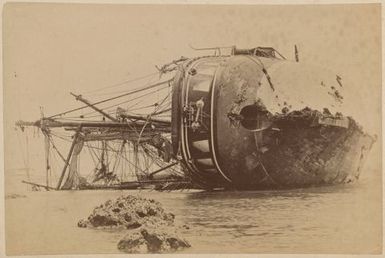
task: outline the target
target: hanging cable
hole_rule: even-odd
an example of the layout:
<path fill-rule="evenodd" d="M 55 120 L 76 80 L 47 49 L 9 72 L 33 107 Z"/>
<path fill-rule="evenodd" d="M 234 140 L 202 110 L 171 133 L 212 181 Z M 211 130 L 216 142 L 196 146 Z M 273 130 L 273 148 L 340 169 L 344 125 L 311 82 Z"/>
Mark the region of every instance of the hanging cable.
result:
<path fill-rule="evenodd" d="M 135 78 L 123 81 L 119 83 L 114 84 L 109 86 L 104 87 L 95 89 L 88 91 L 84 92 L 87 93 L 97 92 L 99 91 L 110 88 L 113 88 L 124 85 L 125 84 L 138 81 L 144 79 L 148 78 L 152 76 L 157 75 L 157 72 L 156 72 L 149 74 L 145 75 Z"/>
<path fill-rule="evenodd" d="M 113 97 L 103 100 L 93 103 L 93 105 L 95 105 L 107 102 L 113 100 L 130 95 L 134 94 L 135 93 L 156 87 L 172 81 L 172 79 L 169 80 L 160 82 L 143 88 L 123 94 Z M 70 110 L 57 114 L 53 115 L 47 118 L 52 118 L 66 114 L 83 109 L 88 107 L 90 106 L 86 105 L 84 106 Z"/>
<path fill-rule="evenodd" d="M 142 98 L 146 96 L 150 95 L 157 91 L 158 90 L 155 90 L 144 94 L 128 100 L 114 104 L 110 106 L 104 107 L 102 107 L 103 110 L 107 110 L 123 104 L 137 99 Z M 96 111 L 91 111 L 93 112 L 87 113 L 83 116 L 86 116 L 90 114 L 94 114 L 95 112 Z M 162 90 L 167 88 L 170 86 L 165 86 L 167 87 L 163 87 L 159 90 Z M 95 103 L 99 104 L 99 102 L 97 102 Z"/>

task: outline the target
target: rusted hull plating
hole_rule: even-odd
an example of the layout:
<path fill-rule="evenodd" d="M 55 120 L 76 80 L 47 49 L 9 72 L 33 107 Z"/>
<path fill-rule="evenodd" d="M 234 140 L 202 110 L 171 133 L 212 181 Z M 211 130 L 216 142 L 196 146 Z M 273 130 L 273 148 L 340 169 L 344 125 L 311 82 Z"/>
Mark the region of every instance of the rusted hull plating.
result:
<path fill-rule="evenodd" d="M 183 163 L 194 182 L 204 188 L 269 189 L 295 187 L 301 187 L 348 182 L 358 179 L 364 161 L 373 142 L 373 138 L 364 133 L 352 118 L 343 117 L 339 114 L 327 114 L 317 106 L 306 105 L 306 101 L 297 101 L 289 96 L 290 84 L 283 79 L 280 85 L 278 76 L 274 76 L 274 71 L 279 74 L 286 64 L 281 60 L 243 55 L 224 57 L 207 57 L 190 60 L 183 64 L 175 77 L 172 110 L 172 136 L 174 153 L 180 152 Z M 339 97 L 335 86 L 330 86 L 325 102 L 325 108 L 338 111 Z M 324 87 L 322 80 L 319 87 Z"/>

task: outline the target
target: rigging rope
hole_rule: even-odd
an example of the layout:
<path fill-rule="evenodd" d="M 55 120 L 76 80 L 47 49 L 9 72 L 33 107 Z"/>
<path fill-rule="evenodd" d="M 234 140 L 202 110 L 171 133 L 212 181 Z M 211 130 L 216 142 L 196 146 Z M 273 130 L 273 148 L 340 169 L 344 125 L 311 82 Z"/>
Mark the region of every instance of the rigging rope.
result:
<path fill-rule="evenodd" d="M 133 164 L 128 160 L 125 160 L 132 165 L 137 169 L 141 171 L 141 172 L 145 174 L 145 173 L 142 169 L 137 166 Z M 116 150 L 112 149 L 111 148 L 107 143 L 106 145 L 108 149 L 109 147 L 112 151 L 116 152 Z M 123 158 L 125 158 L 119 153 L 116 154 L 118 155 Z"/>
<path fill-rule="evenodd" d="M 136 100 L 143 97 L 147 96 L 154 93 L 155 92 L 159 90 L 154 90 L 154 91 L 149 92 L 136 97 L 125 101 L 114 104 L 110 106 L 100 108 L 104 111 L 105 111 L 109 109 L 113 108 L 122 104 L 127 103 L 131 101 Z M 92 111 L 92 112 L 87 113 L 83 116 L 85 116 L 96 113 L 96 111 Z M 160 90 L 162 90 L 167 88 L 170 86 L 165 86 L 167 87 L 162 87 Z M 106 111 L 109 112 L 115 112 L 115 110 L 111 110 L 113 111 Z M 136 103 L 136 104 L 140 103 L 142 100 Z M 93 105 L 95 105 L 94 103 Z"/>
<path fill-rule="evenodd" d="M 153 113 L 149 115 L 148 116 L 145 123 L 144 124 L 142 128 L 137 141 L 139 145 L 140 140 L 144 130 L 148 123 L 151 118 L 152 114 L 156 113 L 164 102 L 170 95 L 170 91 L 169 94 L 163 99 L 159 105 L 155 107 L 155 109 Z"/>
<path fill-rule="evenodd" d="M 66 159 L 64 157 L 59 151 L 54 143 L 54 142 L 50 134 L 49 133 L 48 138 L 51 143 L 53 148 L 58 154 L 64 162 L 65 163 L 66 163 Z"/>
<path fill-rule="evenodd" d="M 84 93 L 88 93 L 97 92 L 105 89 L 112 88 L 124 85 L 125 84 L 141 80 L 147 78 L 151 77 L 152 76 L 157 75 L 157 72 L 156 72 L 149 74 L 145 75 L 135 78 L 123 81 L 123 82 L 118 83 L 108 86 L 100 88 L 95 89 L 93 90 L 87 91 Z"/>
<path fill-rule="evenodd" d="M 92 94 L 84 94 L 85 96 L 90 97 L 95 97 L 106 96 L 115 94 L 126 93 L 127 91 L 127 89 L 123 90 L 122 90 L 111 92 L 100 93 Z M 130 90 L 136 90 L 151 84 L 152 82 L 153 84 L 155 80 L 151 80 L 154 78 L 151 79 L 150 77 L 150 80 L 143 85 L 144 86 L 134 88 Z"/>
<path fill-rule="evenodd" d="M 96 105 L 107 102 L 113 100 L 130 95 L 149 89 L 154 88 L 163 84 L 171 82 L 174 79 L 170 79 L 170 80 L 160 82 L 134 91 L 130 91 L 130 92 L 113 97 L 106 99 L 102 100 L 92 104 L 92 105 Z M 83 109 L 88 107 L 90 106 L 86 105 L 84 106 L 70 110 L 57 114 L 53 115 L 47 118 L 52 118 L 66 114 Z"/>

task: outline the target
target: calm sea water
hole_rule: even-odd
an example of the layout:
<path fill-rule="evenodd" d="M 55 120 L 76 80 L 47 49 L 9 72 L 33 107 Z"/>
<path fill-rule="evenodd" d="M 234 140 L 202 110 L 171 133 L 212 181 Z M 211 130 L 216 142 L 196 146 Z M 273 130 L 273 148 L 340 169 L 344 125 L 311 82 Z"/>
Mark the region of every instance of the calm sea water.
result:
<path fill-rule="evenodd" d="M 176 214 L 176 223 L 187 224 L 190 228 L 182 232 L 184 237 L 191 243 L 192 247 L 182 252 L 191 253 L 375 253 L 381 250 L 382 232 L 381 180 L 363 180 L 351 185 L 282 191 L 212 192 L 188 191 L 177 192 L 133 191 L 104 191 L 100 190 L 76 191 L 24 192 L 25 197 L 15 198 L 6 198 L 6 245 L 8 254 L 72 254 L 119 253 L 116 247 L 119 240 L 125 235 L 126 231 L 86 229 L 77 227 L 77 221 L 88 216 L 94 207 L 109 199 L 116 198 L 123 194 L 139 195 L 155 199 L 162 203 L 165 209 Z"/>

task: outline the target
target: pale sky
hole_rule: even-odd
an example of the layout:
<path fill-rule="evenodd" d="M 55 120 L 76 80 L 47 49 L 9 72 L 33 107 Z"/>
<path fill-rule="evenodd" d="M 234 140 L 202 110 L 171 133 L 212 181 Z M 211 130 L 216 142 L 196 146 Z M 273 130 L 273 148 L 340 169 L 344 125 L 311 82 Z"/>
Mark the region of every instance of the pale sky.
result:
<path fill-rule="evenodd" d="M 356 97 L 354 105 L 358 120 L 373 133 L 381 134 L 381 9 L 380 4 L 352 5 L 272 6 L 212 6 L 198 5 L 190 6 L 93 4 L 27 4 L 9 3 L 4 6 L 3 17 L 3 43 L 5 131 L 5 160 L 7 168 L 20 167 L 20 153 L 13 125 L 16 120 L 35 120 L 40 118 L 39 106 L 43 106 L 47 115 L 63 111 L 80 105 L 68 92 L 73 91 L 79 94 L 147 74 L 156 72 L 154 65 L 161 65 L 181 56 L 193 57 L 210 53 L 193 51 L 188 44 L 198 47 L 223 46 L 235 45 L 241 48 L 250 48 L 258 46 L 272 46 L 289 59 L 294 59 L 294 44 L 298 45 L 301 62 L 307 62 L 326 67 L 343 77 L 348 91 Z M 136 85 L 118 88 L 127 91 Z M 35 154 L 35 160 L 43 155 Z"/>

